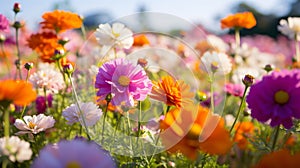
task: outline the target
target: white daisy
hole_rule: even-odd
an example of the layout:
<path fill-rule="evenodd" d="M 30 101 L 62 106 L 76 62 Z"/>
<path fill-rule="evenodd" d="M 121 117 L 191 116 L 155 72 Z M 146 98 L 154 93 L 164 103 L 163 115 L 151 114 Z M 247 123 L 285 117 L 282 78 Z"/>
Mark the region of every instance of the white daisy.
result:
<path fill-rule="evenodd" d="M 30 159 L 32 155 L 32 151 L 30 148 L 30 144 L 27 142 L 20 139 L 16 136 L 12 136 L 8 138 L 5 137 L 1 138 L 0 139 L 0 157 L 3 156 L 8 156 L 9 160 L 10 160 L 13 162 L 17 161 L 18 162 L 22 162 Z"/>
<path fill-rule="evenodd" d="M 287 20 L 283 19 L 281 19 L 278 26 L 278 30 L 283 34 L 287 36 L 291 39 L 295 39 L 296 36 L 294 35 L 297 35 L 297 40 L 300 41 L 300 17 L 288 17 L 288 19 Z"/>
<path fill-rule="evenodd" d="M 217 52 L 213 51 L 214 52 L 206 51 L 201 58 L 201 60 L 203 64 L 201 64 L 201 68 L 209 73 L 212 73 L 214 70 L 216 74 L 226 75 L 230 72 L 232 68 L 232 64 L 230 59 L 229 58 L 226 54 L 221 52 Z"/>
<path fill-rule="evenodd" d="M 46 116 L 43 114 L 38 114 L 40 115 L 26 116 L 23 117 L 24 121 L 20 119 L 16 119 L 15 123 L 14 124 L 20 131 L 15 134 L 20 135 L 21 135 L 29 133 L 29 134 L 34 133 L 32 134 L 36 134 L 38 133 L 54 126 L 55 122 L 55 121 L 52 116 Z"/>
<path fill-rule="evenodd" d="M 85 122 L 87 126 L 91 126 L 95 124 L 100 118 L 102 114 L 102 110 L 100 109 L 99 109 L 97 105 L 91 102 L 85 103 L 79 102 L 79 105 L 82 112 L 83 113 Z M 81 114 L 76 104 L 72 104 L 63 111 L 62 114 L 68 122 L 66 123 L 70 125 L 76 122 L 80 122 L 84 127 L 84 125 Z"/>

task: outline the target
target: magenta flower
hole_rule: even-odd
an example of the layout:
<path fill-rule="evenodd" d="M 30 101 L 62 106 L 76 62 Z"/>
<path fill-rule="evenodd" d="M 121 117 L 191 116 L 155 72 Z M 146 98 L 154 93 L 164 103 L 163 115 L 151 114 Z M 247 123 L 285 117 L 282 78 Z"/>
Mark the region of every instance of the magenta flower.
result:
<path fill-rule="evenodd" d="M 36 102 L 36 109 L 38 114 L 44 113 L 46 110 L 46 101 L 44 96 L 38 96 L 35 102 Z M 52 105 L 53 98 L 51 94 L 50 93 L 47 97 L 47 105 L 49 109 L 50 107 L 51 109 Z"/>
<path fill-rule="evenodd" d="M 9 33 L 10 29 L 8 28 L 10 28 L 9 21 L 4 15 L 0 14 L 0 32 L 2 32 Z"/>
<path fill-rule="evenodd" d="M 48 168 L 64 168 L 68 167 L 97 168 L 111 168 L 116 167 L 114 162 L 111 156 L 107 152 L 102 149 L 95 143 L 82 140 L 78 140 L 66 141 L 63 140 L 54 145 L 48 145 L 41 150 L 38 157 L 34 161 L 31 167 L 34 168 L 41 168 L 39 167 Z"/>
<path fill-rule="evenodd" d="M 272 127 L 277 126 L 281 124 L 288 129 L 292 127 L 293 125 L 292 119 L 295 118 L 300 119 L 300 105 L 299 101 L 300 93 L 300 82 L 299 84 L 300 77 L 299 75 L 300 71 L 298 70 L 288 71 L 290 70 L 283 70 L 281 71 L 276 71 L 269 75 L 263 77 L 263 79 L 252 86 L 246 100 L 251 111 L 251 116 L 261 122 L 265 122 L 271 120 L 270 124 Z"/>
<path fill-rule="evenodd" d="M 232 95 L 238 97 L 242 97 L 243 95 L 244 89 L 244 85 L 240 84 L 227 83 L 225 86 L 225 92 L 230 95 Z"/>
<path fill-rule="evenodd" d="M 120 105 L 124 103 L 127 106 L 134 106 L 134 100 L 143 101 L 151 91 L 152 87 L 152 83 L 147 76 L 146 73 L 140 65 L 134 65 L 127 60 L 123 58 L 118 58 L 118 59 L 107 62 L 100 67 L 97 75 L 95 84 L 95 88 L 99 89 L 96 96 L 100 96 L 99 100 L 105 99 L 107 95 L 112 94 L 112 105 Z"/>

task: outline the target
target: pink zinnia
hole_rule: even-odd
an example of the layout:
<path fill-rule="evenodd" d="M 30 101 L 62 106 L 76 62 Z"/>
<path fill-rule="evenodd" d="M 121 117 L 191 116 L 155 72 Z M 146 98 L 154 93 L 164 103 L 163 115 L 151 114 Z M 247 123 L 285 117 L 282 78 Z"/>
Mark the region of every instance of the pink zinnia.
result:
<path fill-rule="evenodd" d="M 4 15 L 0 14 L 0 32 L 4 32 L 8 33 L 10 31 L 9 27 L 10 29 L 9 21 Z"/>
<path fill-rule="evenodd" d="M 107 95 L 112 94 L 112 101 L 111 99 L 113 105 L 120 105 L 124 102 L 126 106 L 134 106 L 134 100 L 143 101 L 151 91 L 152 87 L 152 84 L 143 68 L 139 65 L 134 65 L 127 60 L 123 58 L 118 58 L 118 59 L 107 62 L 100 67 L 96 79 L 95 88 L 99 89 L 96 96 L 100 96 L 99 100 L 105 99 Z"/>
<path fill-rule="evenodd" d="M 244 85 L 240 84 L 227 83 L 225 86 L 225 92 L 228 94 L 239 97 L 243 97 L 244 89 L 245 88 Z"/>

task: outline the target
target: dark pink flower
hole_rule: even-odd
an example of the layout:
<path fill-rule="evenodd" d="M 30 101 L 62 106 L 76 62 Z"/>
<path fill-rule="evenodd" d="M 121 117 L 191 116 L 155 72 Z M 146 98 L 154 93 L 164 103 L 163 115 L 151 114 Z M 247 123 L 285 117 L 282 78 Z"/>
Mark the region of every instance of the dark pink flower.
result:
<path fill-rule="evenodd" d="M 262 80 L 251 86 L 249 94 L 246 99 L 248 104 L 248 106 L 251 110 L 251 116 L 261 122 L 265 122 L 271 120 L 270 124 L 272 127 L 277 126 L 281 124 L 288 129 L 293 126 L 293 118 L 300 119 L 300 105 L 299 101 L 300 93 L 300 70 L 283 70 L 281 71 L 274 71 L 271 75 L 264 76 Z"/>
<path fill-rule="evenodd" d="M 139 65 L 134 65 L 127 60 L 123 58 L 118 58 L 118 59 L 107 62 L 100 67 L 97 75 L 95 84 L 95 88 L 99 89 L 96 96 L 99 96 L 99 100 L 105 99 L 107 95 L 112 94 L 112 105 L 120 105 L 124 103 L 127 106 L 134 106 L 134 100 L 143 101 L 151 91 L 152 87 L 152 84 L 143 68 Z"/>
<path fill-rule="evenodd" d="M 11 30 L 10 29 L 9 21 L 4 15 L 0 14 L 0 32 L 4 32 L 7 33 Z"/>
<path fill-rule="evenodd" d="M 234 96 L 241 97 L 243 96 L 244 89 L 244 85 L 240 84 L 227 83 L 225 86 L 225 91 L 226 93 Z"/>
<path fill-rule="evenodd" d="M 44 113 L 46 110 L 46 101 L 44 96 L 38 96 L 36 100 L 36 109 L 38 114 Z M 47 103 L 48 107 L 52 107 L 52 102 L 53 98 L 51 94 L 50 93 L 47 97 Z"/>

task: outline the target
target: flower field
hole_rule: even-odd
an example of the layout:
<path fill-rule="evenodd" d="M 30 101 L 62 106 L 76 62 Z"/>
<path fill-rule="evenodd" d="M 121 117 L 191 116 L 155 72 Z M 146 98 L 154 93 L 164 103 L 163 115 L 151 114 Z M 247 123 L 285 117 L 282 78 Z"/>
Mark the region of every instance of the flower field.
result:
<path fill-rule="evenodd" d="M 210 33 L 202 27 L 187 23 L 190 29 L 177 31 L 165 31 L 145 26 L 139 29 L 132 25 L 140 24 L 136 14 L 98 25 L 95 29 L 86 29 L 83 17 L 70 11 L 59 10 L 47 11 L 41 17 L 38 30 L 29 30 L 25 22 L 18 19 L 24 9 L 16 2 L 11 13 L 13 20 L 0 13 L 0 155 L 0 162 L 3 168 L 15 167 L 50 168 L 147 167 L 151 168 L 184 167 L 234 167 L 253 167 L 257 168 L 282 167 L 290 168 L 299 167 L 300 151 L 300 105 L 299 101 L 300 95 L 300 17 L 289 17 L 278 22 L 277 29 L 282 35 L 276 39 L 264 35 L 240 36 L 241 30 L 252 29 L 260 23 L 251 12 L 242 12 L 224 16 L 220 21 L 220 27 L 233 33 L 222 35 Z M 180 21 L 176 16 L 152 12 L 143 14 L 143 18 L 155 16 L 158 21 L 162 18 Z"/>

